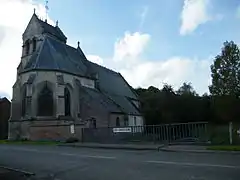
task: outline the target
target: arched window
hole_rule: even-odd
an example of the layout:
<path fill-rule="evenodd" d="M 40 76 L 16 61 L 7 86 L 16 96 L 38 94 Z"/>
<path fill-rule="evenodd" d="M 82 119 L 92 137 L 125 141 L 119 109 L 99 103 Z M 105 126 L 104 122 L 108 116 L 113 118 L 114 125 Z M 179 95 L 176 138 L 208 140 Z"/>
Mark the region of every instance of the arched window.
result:
<path fill-rule="evenodd" d="M 118 116 L 116 119 L 116 126 L 119 127 L 120 125 L 120 120 Z"/>
<path fill-rule="evenodd" d="M 124 116 L 124 126 L 128 126 L 128 117 L 126 116 Z"/>
<path fill-rule="evenodd" d="M 35 38 L 33 40 L 33 50 L 31 51 L 35 52 L 36 50 L 36 44 L 37 42 Z"/>
<path fill-rule="evenodd" d="M 90 120 L 90 128 L 96 128 L 97 124 L 96 126 L 96 119 L 92 117 Z"/>
<path fill-rule="evenodd" d="M 65 106 L 65 116 L 71 116 L 71 104 L 70 93 L 68 89 L 69 88 L 65 88 L 64 90 L 64 94 Z"/>
<path fill-rule="evenodd" d="M 39 94 L 38 99 L 38 116 L 52 116 L 53 114 L 53 94 L 51 90 L 49 87 L 48 87 L 47 82 Z"/>
<path fill-rule="evenodd" d="M 25 54 L 28 55 L 29 54 L 30 46 L 29 39 L 27 42 L 26 40 L 25 49 Z"/>
<path fill-rule="evenodd" d="M 23 87 L 22 100 L 21 113 L 21 114 L 23 118 L 26 114 L 26 87 Z"/>

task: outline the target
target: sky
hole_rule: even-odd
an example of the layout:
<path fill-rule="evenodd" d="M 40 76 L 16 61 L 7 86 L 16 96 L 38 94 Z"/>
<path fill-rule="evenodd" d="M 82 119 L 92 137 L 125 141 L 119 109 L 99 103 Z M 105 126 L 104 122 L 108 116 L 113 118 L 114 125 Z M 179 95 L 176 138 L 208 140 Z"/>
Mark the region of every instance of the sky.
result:
<path fill-rule="evenodd" d="M 21 58 L 22 44 L 22 35 L 33 13 L 33 9 L 36 8 L 36 14 L 43 19 L 47 17 L 50 24 L 54 25 L 57 20 L 59 21 L 59 26 L 68 38 L 68 44 L 77 48 L 77 41 L 80 41 L 80 46 L 88 59 L 92 61 L 121 73 L 133 88 L 141 87 L 146 88 L 151 85 L 160 88 L 166 83 L 172 85 L 176 91 L 184 82 L 191 82 L 193 87 L 200 95 L 208 91 L 208 87 L 211 83 L 210 65 L 213 63 L 214 57 L 220 53 L 224 41 L 231 40 L 238 44 L 240 43 L 240 0 L 130 0 L 123 0 L 119 1 L 111 0 L 49 0 L 48 5 L 49 9 L 46 16 L 45 0 L 0 0 L 0 96 L 12 97 L 12 87 L 16 80 L 16 70 Z"/>

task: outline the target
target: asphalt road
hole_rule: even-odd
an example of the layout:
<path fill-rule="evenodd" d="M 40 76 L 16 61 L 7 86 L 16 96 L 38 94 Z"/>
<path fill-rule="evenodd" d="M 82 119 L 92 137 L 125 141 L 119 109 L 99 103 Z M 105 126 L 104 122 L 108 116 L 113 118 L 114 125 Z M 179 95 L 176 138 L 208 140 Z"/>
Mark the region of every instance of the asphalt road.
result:
<path fill-rule="evenodd" d="M 135 180 L 240 180 L 240 155 L 219 154 L 186 153 L 147 151 L 107 150 L 101 149 L 76 148 L 49 146 L 14 145 L 0 145 L 0 166 L 5 166 L 35 173 L 38 178 L 50 177 L 46 179 L 65 180 L 129 180 L 127 179 Z"/>

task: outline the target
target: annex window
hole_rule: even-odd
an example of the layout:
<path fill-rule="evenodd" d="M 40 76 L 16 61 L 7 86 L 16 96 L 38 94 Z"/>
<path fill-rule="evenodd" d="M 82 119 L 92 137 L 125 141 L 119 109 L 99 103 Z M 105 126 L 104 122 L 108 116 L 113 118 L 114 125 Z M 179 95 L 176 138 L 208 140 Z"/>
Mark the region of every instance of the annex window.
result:
<path fill-rule="evenodd" d="M 97 127 L 96 120 L 96 119 L 92 117 L 90 120 L 90 128 L 96 128 Z"/>
<path fill-rule="evenodd" d="M 120 125 L 120 120 L 118 116 L 116 119 L 116 126 L 119 127 Z"/>
<path fill-rule="evenodd" d="M 128 126 L 128 117 L 126 117 L 128 116 L 124 117 L 124 126 Z"/>

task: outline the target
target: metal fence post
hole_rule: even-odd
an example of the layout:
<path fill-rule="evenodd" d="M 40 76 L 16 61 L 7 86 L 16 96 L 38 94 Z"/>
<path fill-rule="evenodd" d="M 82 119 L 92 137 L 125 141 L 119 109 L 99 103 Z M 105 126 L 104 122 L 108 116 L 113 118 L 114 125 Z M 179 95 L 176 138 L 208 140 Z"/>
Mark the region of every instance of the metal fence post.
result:
<path fill-rule="evenodd" d="M 229 141 L 232 146 L 233 141 L 232 136 L 232 131 L 233 127 L 232 122 L 229 122 Z"/>

